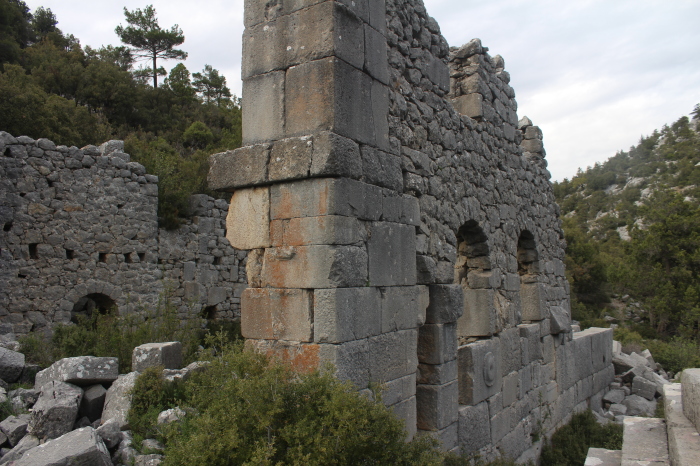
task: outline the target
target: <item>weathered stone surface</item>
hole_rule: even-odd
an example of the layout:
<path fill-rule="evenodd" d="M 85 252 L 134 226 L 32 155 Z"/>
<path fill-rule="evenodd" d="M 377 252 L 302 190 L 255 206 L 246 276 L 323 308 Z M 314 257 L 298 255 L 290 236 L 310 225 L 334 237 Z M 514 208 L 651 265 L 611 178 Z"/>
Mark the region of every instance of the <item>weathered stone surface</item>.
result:
<path fill-rule="evenodd" d="M 138 455 L 135 457 L 134 464 L 136 466 L 157 466 L 161 464 L 165 456 L 158 454 L 149 454 L 147 455 Z"/>
<path fill-rule="evenodd" d="M 115 419 L 109 419 L 104 423 L 97 428 L 96 432 L 102 439 L 105 445 L 108 449 L 112 449 L 116 447 L 120 443 L 122 439 L 122 435 L 118 421 Z"/>
<path fill-rule="evenodd" d="M 120 375 L 113 383 L 107 391 L 105 398 L 104 408 L 102 414 L 103 423 L 110 419 L 115 419 L 118 423 L 121 430 L 127 430 L 129 427 L 127 416 L 131 405 L 132 396 L 131 391 L 139 374 L 138 372 L 132 372 L 128 374 Z"/>
<path fill-rule="evenodd" d="M 296 341 L 311 341 L 313 337 L 313 294 L 310 290 L 290 289 L 258 288 L 248 288 L 243 293 L 241 298 L 243 306 L 243 310 L 241 318 L 241 328 L 243 336 L 247 338 L 264 339 L 276 339 Z"/>
<path fill-rule="evenodd" d="M 488 336 L 493 334 L 496 330 L 496 323 L 495 294 L 494 290 L 488 289 L 464 289 L 464 310 L 463 314 L 458 320 L 458 334 L 461 337 L 478 336 Z"/>
<path fill-rule="evenodd" d="M 141 372 L 150 367 L 162 366 L 166 369 L 180 369 L 183 363 L 182 346 L 181 342 L 165 342 L 163 343 L 149 343 L 141 345 L 135 348 L 132 353 L 132 370 L 136 372 Z"/>
<path fill-rule="evenodd" d="M 159 425 L 163 424 L 167 424 L 179 421 L 183 419 L 187 414 L 186 412 L 178 407 L 173 408 L 162 411 L 158 416 L 157 421 Z"/>
<path fill-rule="evenodd" d="M 268 166 L 270 155 L 270 144 L 258 144 L 256 145 L 242 147 L 235 150 L 212 155 L 210 159 L 210 168 L 208 176 L 209 187 L 214 190 L 231 191 L 235 189 L 263 184 L 268 180 Z"/>
<path fill-rule="evenodd" d="M 313 302 L 314 341 L 321 343 L 341 343 L 346 341 L 357 340 L 376 335 L 382 332 L 382 293 L 378 288 L 370 287 L 356 288 L 319 289 L 314 291 Z"/>
<path fill-rule="evenodd" d="M 426 318 L 426 323 L 433 324 L 451 323 L 457 321 L 464 311 L 464 297 L 463 290 L 461 285 L 429 285 L 429 292 L 430 303 L 427 309 Z"/>
<path fill-rule="evenodd" d="M 78 417 L 87 417 L 91 423 L 101 418 L 102 410 L 105 402 L 106 390 L 101 384 L 96 384 L 85 388 L 78 413 Z"/>
<path fill-rule="evenodd" d="M 625 392 L 621 389 L 613 389 L 604 395 L 603 400 L 612 404 L 619 403 L 623 401 L 625 397 Z"/>
<path fill-rule="evenodd" d="M 385 222 L 379 222 L 372 225 L 369 239 L 367 245 L 367 249 L 369 264 L 369 286 L 393 286 L 412 285 L 416 283 L 415 234 L 415 229 L 409 226 Z"/>
<path fill-rule="evenodd" d="M 417 420 L 418 429 L 425 430 L 434 431 L 443 429 L 458 421 L 458 385 L 457 380 L 444 385 L 418 385 L 416 391 L 416 397 L 418 409 Z"/>
<path fill-rule="evenodd" d="M 40 440 L 36 437 L 32 435 L 25 435 L 12 449 L 0 458 L 0 464 L 10 464 L 17 465 L 16 461 L 22 458 L 23 455 L 28 451 L 40 445 Z"/>
<path fill-rule="evenodd" d="M 36 376 L 35 388 L 40 389 L 46 384 L 52 381 L 59 381 L 82 386 L 87 386 L 99 383 L 109 383 L 115 380 L 118 375 L 118 363 L 117 358 L 107 357 L 79 356 L 80 357 L 65 358 L 58 361 L 48 368 L 41 371 Z"/>
<path fill-rule="evenodd" d="M 668 445 L 666 426 L 664 420 L 653 418 L 626 417 L 624 421 L 624 431 L 623 435 L 624 439 L 622 450 L 622 465 L 645 464 L 669 464 Z"/>
<path fill-rule="evenodd" d="M 694 425 L 684 414 L 682 392 L 681 384 L 667 384 L 663 388 L 664 411 L 667 427 L 670 460 L 672 465 L 692 465 L 700 456 L 700 437 Z"/>
<path fill-rule="evenodd" d="M 92 427 L 86 427 L 71 432 L 27 451 L 14 465 L 19 466 L 91 466 L 112 465 L 108 450 L 101 439 Z"/>
<path fill-rule="evenodd" d="M 522 309 L 522 319 L 529 321 L 538 321 L 548 317 L 548 310 L 546 300 L 546 290 L 544 284 L 538 283 L 521 283 L 520 297 Z"/>
<path fill-rule="evenodd" d="M 455 323 L 448 324 L 425 324 L 419 328 L 418 358 L 421 363 L 430 364 L 444 364 L 457 358 L 457 332 Z"/>
<path fill-rule="evenodd" d="M 42 439 L 53 439 L 61 436 L 71 431 L 76 420 L 83 393 L 82 389 L 74 385 L 58 381 L 52 381 L 42 385 L 41 394 L 33 408 L 31 418 L 27 429 L 28 433 Z"/>
<path fill-rule="evenodd" d="M 632 393 L 640 396 L 650 401 L 655 399 L 656 390 L 656 386 L 654 383 L 647 380 L 642 377 L 635 377 L 632 384 Z"/>
<path fill-rule="evenodd" d="M 247 145 L 279 139 L 284 133 L 284 108 L 285 74 L 282 70 L 269 73 L 248 78 L 243 81 L 243 105 L 246 109 L 242 116 L 242 123 L 243 143 Z"/>
<path fill-rule="evenodd" d="M 556 306 L 551 308 L 550 313 L 551 311 L 551 328 L 552 334 L 567 333 L 571 332 L 570 319 L 568 312 L 564 309 Z"/>
<path fill-rule="evenodd" d="M 500 391 L 502 383 L 500 346 L 497 339 L 473 342 L 458 348 L 458 356 L 459 403 L 463 405 L 475 405 Z"/>
<path fill-rule="evenodd" d="M 227 220 L 227 230 L 226 237 L 234 248 L 247 250 L 266 247 L 270 245 L 270 213 L 269 188 L 249 188 L 235 191 L 231 200 Z"/>
<path fill-rule="evenodd" d="M 1 379 L 8 383 L 13 383 L 17 381 L 21 375 L 24 368 L 25 362 L 24 354 L 1 347 L 0 348 L 0 379 Z"/>
<path fill-rule="evenodd" d="M 700 369 L 686 369 L 682 372 L 681 379 L 682 391 L 683 413 L 695 426 L 698 431 L 700 431 Z"/>
<path fill-rule="evenodd" d="M 586 465 L 607 466 L 618 466 L 621 464 L 622 454 L 621 450 L 609 450 L 601 448 L 596 448 L 590 447 L 588 451 L 585 463 Z"/>
<path fill-rule="evenodd" d="M 490 423 L 488 404 L 484 401 L 474 406 L 459 406 L 459 441 L 462 452 L 466 454 L 473 453 L 486 446 L 490 443 L 491 439 L 490 429 L 486 428 Z"/>
<path fill-rule="evenodd" d="M 417 330 L 402 330 L 369 338 L 369 373 L 370 381 L 383 382 L 395 379 L 416 372 L 418 363 L 417 356 Z"/>
<path fill-rule="evenodd" d="M 626 397 L 623 403 L 627 408 L 626 416 L 637 416 L 641 415 L 648 416 L 653 416 L 656 408 L 656 401 L 651 401 L 637 395 L 631 395 Z"/>
<path fill-rule="evenodd" d="M 16 446 L 21 439 L 25 436 L 30 419 L 30 415 L 26 414 L 21 414 L 17 416 L 12 415 L 0 422 L 0 430 L 6 437 L 12 447 Z"/>

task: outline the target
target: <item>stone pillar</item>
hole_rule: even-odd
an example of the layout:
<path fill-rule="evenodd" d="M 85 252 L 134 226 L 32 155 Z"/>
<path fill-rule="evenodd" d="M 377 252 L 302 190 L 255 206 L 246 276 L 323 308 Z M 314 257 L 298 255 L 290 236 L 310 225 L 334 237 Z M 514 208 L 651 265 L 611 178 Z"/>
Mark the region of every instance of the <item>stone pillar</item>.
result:
<path fill-rule="evenodd" d="M 404 194 L 399 150 L 389 144 L 388 127 L 389 96 L 385 6 L 383 0 L 321 1 L 297 0 L 246 0 L 243 46 L 243 148 L 212 156 L 209 181 L 211 188 L 233 192 L 227 223 L 227 237 L 234 247 L 249 250 L 247 269 L 249 285 L 241 297 L 242 333 L 256 348 L 282 357 L 301 370 L 317 369 L 327 361 L 334 363 L 339 377 L 352 381 L 360 390 L 375 384 L 384 384 L 383 401 L 405 419 L 409 433 L 416 432 L 416 382 L 418 327 L 424 322 L 427 303 L 416 281 L 415 231 L 420 221 L 418 200 Z"/>

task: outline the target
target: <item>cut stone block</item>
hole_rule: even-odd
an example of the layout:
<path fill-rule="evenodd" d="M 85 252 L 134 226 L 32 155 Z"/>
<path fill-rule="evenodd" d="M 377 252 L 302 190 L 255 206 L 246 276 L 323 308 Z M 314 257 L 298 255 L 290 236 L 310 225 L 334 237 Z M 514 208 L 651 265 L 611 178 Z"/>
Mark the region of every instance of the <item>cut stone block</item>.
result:
<path fill-rule="evenodd" d="M 308 178 L 312 161 L 313 151 L 313 139 L 307 135 L 302 137 L 285 139 L 275 142 L 272 148 L 269 165 L 269 180 L 273 182 L 290 180 Z"/>
<path fill-rule="evenodd" d="M 389 85 L 388 51 L 387 42 L 384 35 L 365 23 L 364 27 L 365 57 L 364 69 L 371 76 L 384 84 Z"/>
<path fill-rule="evenodd" d="M 87 386 L 99 383 L 109 383 L 115 380 L 118 375 L 118 358 L 107 357 L 79 356 L 59 360 L 49 367 L 37 373 L 36 377 L 35 388 L 40 389 L 47 383 L 51 381 L 59 381 L 81 386 Z"/>
<path fill-rule="evenodd" d="M 397 192 L 401 192 L 403 185 L 403 177 L 401 167 L 401 159 L 397 156 L 377 149 L 371 146 L 363 145 L 361 149 L 362 167 L 362 181 L 370 184 L 379 186 L 390 189 Z M 391 221 L 392 219 L 385 217 L 384 220 Z"/>
<path fill-rule="evenodd" d="M 620 389 L 613 389 L 604 395 L 603 401 L 611 403 L 611 404 L 620 403 L 624 400 L 625 396 L 624 390 Z"/>
<path fill-rule="evenodd" d="M 416 372 L 418 363 L 417 356 L 417 350 L 418 330 L 402 330 L 369 338 L 369 354 L 370 382 L 384 382 L 402 377 Z"/>
<path fill-rule="evenodd" d="M 651 400 L 655 399 L 655 395 L 657 390 L 654 383 L 649 381 L 642 377 L 635 377 L 632 384 L 632 393 L 638 395 L 651 401 Z"/>
<path fill-rule="evenodd" d="M 59 437 L 71 431 L 76 420 L 84 390 L 74 385 L 58 381 L 52 381 L 43 385 L 40 396 L 32 410 L 32 415 L 27 429 L 28 433 L 42 439 L 47 438 L 51 439 Z"/>
<path fill-rule="evenodd" d="M 270 225 L 272 245 L 277 247 L 286 246 L 301 246 L 318 244 L 329 245 L 349 245 L 357 243 L 362 240 L 364 235 L 356 218 L 343 216 L 327 215 L 328 216 L 294 218 L 282 220 L 273 220 Z"/>
<path fill-rule="evenodd" d="M 458 421 L 458 383 L 456 381 L 443 385 L 418 385 L 416 390 L 417 410 L 417 429 L 433 431 L 441 430 Z"/>
<path fill-rule="evenodd" d="M 443 364 L 436 365 L 420 363 L 418 367 L 419 368 L 417 383 L 424 384 L 439 385 L 447 383 L 457 379 L 457 360 L 453 360 Z"/>
<path fill-rule="evenodd" d="M 369 258 L 369 286 L 403 286 L 416 284 L 415 228 L 411 226 L 385 222 L 372 223 L 370 237 L 367 243 L 367 250 Z"/>
<path fill-rule="evenodd" d="M 118 445 L 122 440 L 122 433 L 119 426 L 118 422 L 114 419 L 110 419 L 101 425 L 96 429 L 96 433 L 100 436 L 108 449 L 112 449 Z"/>
<path fill-rule="evenodd" d="M 466 288 L 463 290 L 464 296 L 464 310 L 463 314 L 458 320 L 458 334 L 460 337 L 481 336 L 487 336 L 492 335 L 495 330 L 496 324 L 495 293 L 493 289 L 470 289 Z"/>
<path fill-rule="evenodd" d="M 500 345 L 498 339 L 478 341 L 459 347 L 458 356 L 459 403 L 463 405 L 475 405 L 500 391 L 502 384 Z"/>
<path fill-rule="evenodd" d="M 385 406 L 390 406 L 406 400 L 416 395 L 416 374 L 410 374 L 410 375 L 389 381 L 381 384 L 381 400 Z"/>
<path fill-rule="evenodd" d="M 269 248 L 265 250 L 262 272 L 262 286 L 277 288 L 302 288 L 307 289 L 349 287 L 359 287 L 367 285 L 367 253 L 363 248 L 348 246 L 311 245 L 297 247 Z"/>
<path fill-rule="evenodd" d="M 132 372 L 128 374 L 120 375 L 113 383 L 107 391 L 105 399 L 105 403 L 102 415 L 102 419 L 103 423 L 110 419 L 115 419 L 118 423 L 121 430 L 128 430 L 129 426 L 127 417 L 131 404 L 132 396 L 131 391 L 139 374 L 138 372 Z"/>
<path fill-rule="evenodd" d="M 163 343 L 149 343 L 141 345 L 135 348 L 132 353 L 132 370 L 136 372 L 141 372 L 150 367 L 162 366 L 166 369 L 180 369 L 183 363 L 182 346 L 181 342 L 165 342 Z"/>
<path fill-rule="evenodd" d="M 394 287 L 385 287 L 379 288 L 380 292 L 381 316 L 381 333 L 386 333 L 398 330 L 413 329 L 422 325 L 424 321 L 424 309 L 420 309 L 422 301 L 419 286 L 396 286 Z"/>
<path fill-rule="evenodd" d="M 243 144 L 246 145 L 275 140 L 282 138 L 284 131 L 284 123 L 285 71 L 276 71 L 269 73 L 247 78 L 243 81 L 242 114 L 242 124 Z"/>
<path fill-rule="evenodd" d="M 312 161 L 310 171 L 311 176 L 341 176 L 358 179 L 362 176 L 362 162 L 360 152 L 359 145 L 352 140 L 338 135 L 331 132 L 322 132 L 314 136 Z"/>
<path fill-rule="evenodd" d="M 668 442 L 665 422 L 663 419 L 653 418 L 628 417 L 624 419 L 623 425 L 624 429 L 623 436 L 624 440 L 622 448 L 622 465 L 629 466 L 642 464 L 669 465 Z"/>
<path fill-rule="evenodd" d="M 550 311 L 551 315 L 550 324 L 551 332 L 552 334 L 567 333 L 571 333 L 570 317 L 569 313 L 563 308 L 557 306 L 553 306 Z"/>
<path fill-rule="evenodd" d="M 463 290 L 461 285 L 429 285 L 429 291 L 430 303 L 427 309 L 426 318 L 426 323 L 433 324 L 451 323 L 457 321 L 464 311 L 464 299 Z"/>
<path fill-rule="evenodd" d="M 336 345 L 332 344 L 324 344 L 320 345 L 320 360 L 332 363 L 336 370 L 335 376 L 342 380 L 347 380 L 353 383 L 359 390 L 368 387 L 370 380 L 370 347 L 367 339 L 352 341 Z"/>
<path fill-rule="evenodd" d="M 588 466 L 590 465 L 603 466 L 621 466 L 622 451 L 618 450 L 610 450 L 590 447 L 588 451 L 586 459 L 584 464 Z"/>
<path fill-rule="evenodd" d="M 0 460 L 0 463 L 5 464 L 10 464 L 17 465 L 16 461 L 20 459 L 26 452 L 40 445 L 40 440 L 36 437 L 32 435 L 25 435 L 12 449 L 4 454 Z"/>
<path fill-rule="evenodd" d="M 0 347 L 0 379 L 8 383 L 15 383 L 20 377 L 25 365 L 25 358 L 24 354 L 2 347 Z"/>
<path fill-rule="evenodd" d="M 700 436 L 694 426 L 683 413 L 683 409 L 682 390 L 680 384 L 668 384 L 663 387 L 663 398 L 665 406 L 665 416 L 666 420 L 669 445 L 669 453 L 671 464 L 683 466 L 694 464 L 700 456 Z"/>
<path fill-rule="evenodd" d="M 461 96 L 453 100 L 453 104 L 456 111 L 471 118 L 480 118 L 484 116 L 483 105 L 483 98 L 481 94 L 475 93 Z"/>
<path fill-rule="evenodd" d="M 456 324 L 451 323 L 449 324 L 425 324 L 419 328 L 418 354 L 418 358 L 421 363 L 430 364 L 444 364 L 457 358 L 457 344 Z"/>
<path fill-rule="evenodd" d="M 20 459 L 15 462 L 15 466 L 65 466 L 76 465 L 109 466 L 113 464 L 110 458 L 109 452 L 102 440 L 92 427 L 85 427 L 66 434 L 56 439 L 43 444 L 26 452 Z"/>
<path fill-rule="evenodd" d="M 416 417 L 417 413 L 416 406 L 416 397 L 411 397 L 409 399 L 391 406 L 391 408 L 395 416 L 404 421 L 404 426 L 407 433 L 407 441 L 413 438 L 417 431 L 416 426 L 417 421 Z"/>
<path fill-rule="evenodd" d="M 485 401 L 473 406 L 459 406 L 459 442 L 461 449 L 461 453 L 467 455 L 478 452 L 482 448 L 491 443 L 490 422 L 488 403 Z"/>
<path fill-rule="evenodd" d="M 520 287 L 520 298 L 522 310 L 522 319 L 526 321 L 537 321 L 542 320 L 548 317 L 547 312 L 546 290 L 544 284 L 538 283 L 522 283 Z"/>
<path fill-rule="evenodd" d="M 12 447 L 16 446 L 18 443 L 26 434 L 29 422 L 31 418 L 29 414 L 22 414 L 17 416 L 12 415 L 0 422 L 0 430 L 6 437 Z"/>
<path fill-rule="evenodd" d="M 591 353 L 592 349 L 592 336 L 583 332 L 579 332 L 574 334 L 572 342 L 571 342 L 574 346 L 575 363 L 577 372 L 577 379 L 579 380 L 587 378 L 593 374 L 593 369 Z"/>
<path fill-rule="evenodd" d="M 653 416 L 656 409 L 656 401 L 651 401 L 634 394 L 625 398 L 623 403 L 627 408 L 627 416 Z"/>
<path fill-rule="evenodd" d="M 315 290 L 313 300 L 314 312 L 314 341 L 321 343 L 339 343 L 353 340 L 357 340 L 381 333 L 381 294 L 379 289 L 370 287 L 344 288 Z"/>
<path fill-rule="evenodd" d="M 234 248 L 245 250 L 270 247 L 270 205 L 269 190 L 266 186 L 262 188 L 255 188 L 243 189 L 235 191 L 230 202 L 226 224 L 227 228 L 226 237 Z"/>
<path fill-rule="evenodd" d="M 300 217 L 313 217 L 329 215 L 336 215 L 361 218 L 366 218 L 366 184 L 345 178 L 336 179 L 330 178 L 323 178 L 291 182 L 274 185 L 270 188 L 270 216 L 272 220 L 279 219 L 288 219 Z"/>
<path fill-rule="evenodd" d="M 239 148 L 235 150 L 212 155 L 209 160 L 210 166 L 208 177 L 209 188 L 213 190 L 231 191 L 245 187 L 255 186 L 265 183 L 268 178 L 268 166 L 270 155 L 270 144 L 259 144 Z"/>
<path fill-rule="evenodd" d="M 78 417 L 87 417 L 91 423 L 101 418 L 102 411 L 107 390 L 101 384 L 96 384 L 85 389 L 80 406 L 78 414 Z"/>
<path fill-rule="evenodd" d="M 694 424 L 696 428 L 700 433 L 700 369 L 695 368 L 693 369 L 686 369 L 682 372 L 681 379 L 682 391 L 683 411 L 686 417 Z"/>
<path fill-rule="evenodd" d="M 258 339 L 302 341 L 308 342 L 313 340 L 312 308 L 313 294 L 311 290 L 290 289 L 255 288 L 246 288 L 241 297 L 241 330 L 244 337 Z"/>

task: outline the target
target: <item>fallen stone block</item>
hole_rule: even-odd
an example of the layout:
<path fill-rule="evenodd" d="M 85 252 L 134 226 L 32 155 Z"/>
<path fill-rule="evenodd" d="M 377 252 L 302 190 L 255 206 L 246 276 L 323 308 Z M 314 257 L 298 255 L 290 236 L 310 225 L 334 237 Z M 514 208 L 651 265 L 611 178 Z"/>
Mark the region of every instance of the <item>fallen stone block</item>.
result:
<path fill-rule="evenodd" d="M 138 453 L 133 447 L 133 439 L 129 431 L 121 432 L 122 439 L 117 449 L 112 457 L 113 464 L 123 464 L 128 465 L 133 464 Z"/>
<path fill-rule="evenodd" d="M 620 389 L 611 390 L 603 396 L 603 401 L 608 402 L 612 404 L 620 403 L 624 400 L 625 396 L 624 390 Z"/>
<path fill-rule="evenodd" d="M 635 377 L 633 381 L 632 388 L 632 393 L 640 396 L 649 400 L 655 399 L 657 389 L 656 384 L 642 377 Z"/>
<path fill-rule="evenodd" d="M 633 359 L 628 355 L 621 352 L 613 355 L 613 365 L 615 369 L 615 374 L 618 375 L 625 373 L 634 368 L 635 364 Z"/>
<path fill-rule="evenodd" d="M 71 432 L 36 447 L 28 451 L 13 466 L 112 466 L 112 462 L 105 444 L 92 427 L 86 427 Z"/>
<path fill-rule="evenodd" d="M 162 366 L 167 369 L 180 369 L 182 366 L 182 344 L 179 342 L 167 342 L 163 343 L 152 343 L 144 344 L 134 348 L 132 355 L 132 371 L 141 372 L 150 367 Z"/>
<path fill-rule="evenodd" d="M 100 384 L 96 384 L 86 388 L 80 405 L 79 414 L 78 412 L 79 417 L 87 417 L 91 423 L 101 418 L 102 412 L 104 406 L 105 398 L 107 390 Z"/>
<path fill-rule="evenodd" d="M 122 440 L 122 433 L 118 421 L 115 419 L 110 419 L 96 429 L 97 434 L 101 437 L 106 446 L 110 450 L 119 445 Z"/>
<path fill-rule="evenodd" d="M 26 435 L 27 429 L 31 416 L 28 414 L 22 414 L 18 416 L 10 416 L 1 422 L 0 423 L 0 430 L 7 438 L 11 446 L 16 446 L 21 439 Z"/>
<path fill-rule="evenodd" d="M 641 415 L 648 416 L 653 416 L 656 409 L 656 401 L 650 401 L 640 396 L 634 394 L 627 397 L 623 402 L 623 403 L 627 408 L 626 416 L 637 416 Z"/>
<path fill-rule="evenodd" d="M 0 347 L 0 378 L 8 383 L 15 383 L 20 377 L 25 365 L 25 358 L 24 354 L 2 347 Z"/>
<path fill-rule="evenodd" d="M 118 359 L 113 357 L 103 357 L 82 356 L 78 357 L 65 358 L 58 361 L 48 368 L 41 371 L 36 375 L 35 384 L 35 389 L 41 389 L 42 386 L 51 381 L 59 381 L 69 383 L 80 386 L 87 386 L 99 383 L 110 383 L 117 379 L 118 373 Z"/>
<path fill-rule="evenodd" d="M 119 424 L 121 430 L 125 430 L 129 428 L 127 417 L 131 404 L 132 396 L 131 391 L 139 374 L 138 372 L 131 372 L 131 373 L 119 376 L 107 391 L 105 398 L 104 408 L 102 414 L 102 420 L 106 421 L 110 419 L 115 419 Z"/>
<path fill-rule="evenodd" d="M 33 408 L 31 418 L 28 427 L 28 433 L 42 439 L 48 438 L 52 439 L 57 438 L 71 431 L 76 420 L 83 393 L 82 389 L 74 385 L 57 381 L 52 381 L 43 386 L 39 398 Z"/>
<path fill-rule="evenodd" d="M 18 460 L 26 453 L 26 452 L 40 445 L 40 440 L 36 437 L 32 435 L 25 435 L 12 449 L 0 458 L 0 465 L 10 463 L 14 466 L 18 463 L 11 463 Z"/>

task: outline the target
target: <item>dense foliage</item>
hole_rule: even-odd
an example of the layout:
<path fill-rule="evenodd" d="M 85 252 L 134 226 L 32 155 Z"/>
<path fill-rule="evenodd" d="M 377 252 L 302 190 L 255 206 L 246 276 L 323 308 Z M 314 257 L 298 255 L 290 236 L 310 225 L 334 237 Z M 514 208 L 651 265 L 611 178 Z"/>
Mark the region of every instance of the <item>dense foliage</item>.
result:
<path fill-rule="evenodd" d="M 168 44 L 175 46 L 184 35 L 176 26 L 167 31 L 158 28 L 153 7 L 126 13 L 128 24 L 141 25 L 146 42 L 137 40 L 137 29 L 122 28 L 128 44 L 136 44 L 134 49 L 121 46 L 83 47 L 75 36 L 64 34 L 57 26 L 58 22 L 50 9 L 38 8 L 33 14 L 22 0 L 0 0 L 0 129 L 16 136 L 45 137 L 59 144 L 82 146 L 100 143 L 110 139 L 123 139 L 133 159 L 145 165 L 149 173 L 160 176 L 159 216 L 163 226 L 174 228 L 187 213 L 189 194 L 210 193 L 207 188 L 208 154 L 238 147 L 241 143 L 241 114 L 238 99 L 232 96 L 224 77 L 209 64 L 201 72 L 192 74 L 182 63 L 176 65 L 159 88 L 148 84 L 157 74 L 150 69 L 134 68 L 135 60 L 151 40 L 159 51 L 162 47 L 158 34 L 176 35 Z M 159 52 L 158 58 L 183 58 L 181 53 Z"/>
<path fill-rule="evenodd" d="M 672 354 L 680 343 L 671 344 L 672 339 L 700 342 L 700 177 L 700 138 L 697 118 L 700 114 L 700 106 L 695 106 L 693 121 L 685 117 L 640 140 L 638 145 L 617 154 L 605 162 L 581 171 L 573 178 L 554 184 L 555 195 L 562 209 L 567 246 L 567 271 L 571 283 L 574 316 L 587 324 L 602 324 L 600 318 L 606 313 L 623 320 L 625 315 L 616 315 L 610 297 L 627 295 L 640 304 L 641 320 L 631 327 L 647 341 L 645 345 L 666 345 L 656 349 L 661 352 Z"/>

